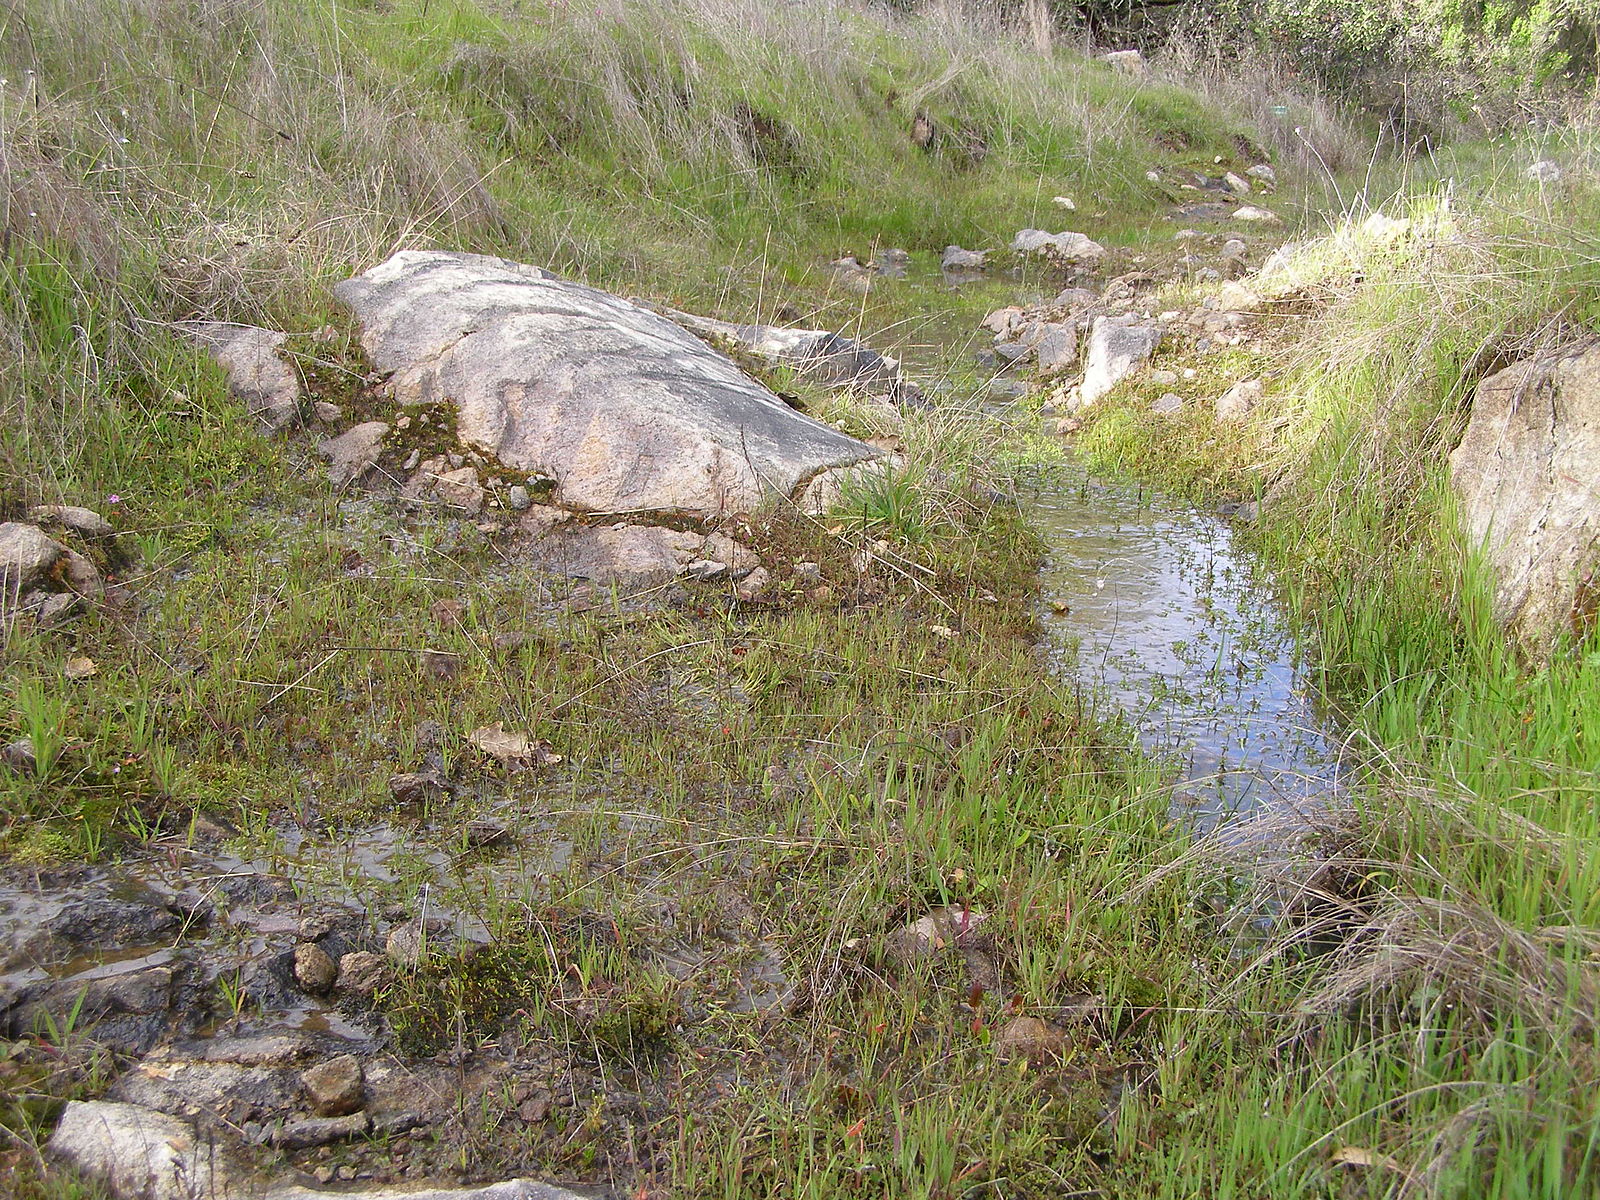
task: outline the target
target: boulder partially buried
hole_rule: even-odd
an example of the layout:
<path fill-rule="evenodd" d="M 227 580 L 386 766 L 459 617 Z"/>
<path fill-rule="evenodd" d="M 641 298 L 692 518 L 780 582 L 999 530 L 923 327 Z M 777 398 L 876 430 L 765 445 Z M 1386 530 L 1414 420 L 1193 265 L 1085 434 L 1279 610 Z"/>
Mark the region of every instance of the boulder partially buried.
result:
<path fill-rule="evenodd" d="M 554 479 L 554 503 L 581 512 L 704 512 L 752 510 L 768 499 L 791 497 L 817 473 L 879 456 L 876 449 L 796 412 L 725 357 L 663 316 L 593 288 L 557 279 L 538 268 L 492 257 L 450 252 L 404 251 L 334 290 L 360 321 L 363 346 L 401 404 L 453 403 L 459 440 L 512 468 Z"/>
<path fill-rule="evenodd" d="M 1080 403 L 1085 406 L 1095 403 L 1147 361 L 1160 343 L 1162 332 L 1160 325 L 1141 322 L 1132 316 L 1114 317 L 1096 317 L 1091 327 L 1086 355 L 1085 373 L 1080 392 Z"/>
<path fill-rule="evenodd" d="M 288 339 L 284 333 L 248 325 L 211 321 L 180 322 L 178 328 L 195 344 L 209 350 L 227 374 L 230 394 L 244 402 L 249 412 L 270 431 L 277 432 L 293 422 L 298 415 L 302 394 L 298 374 L 277 353 Z"/>
<path fill-rule="evenodd" d="M 1600 460 L 1600 344 L 1592 343 L 1522 361 L 1484 380 L 1477 388 L 1467 429 L 1449 464 L 1466 534 L 1483 551 L 1495 577 L 1494 615 L 1528 651 L 1538 655 L 1562 632 L 1587 633 L 1600 611 L 1600 505 L 1594 489 L 1594 464 Z"/>

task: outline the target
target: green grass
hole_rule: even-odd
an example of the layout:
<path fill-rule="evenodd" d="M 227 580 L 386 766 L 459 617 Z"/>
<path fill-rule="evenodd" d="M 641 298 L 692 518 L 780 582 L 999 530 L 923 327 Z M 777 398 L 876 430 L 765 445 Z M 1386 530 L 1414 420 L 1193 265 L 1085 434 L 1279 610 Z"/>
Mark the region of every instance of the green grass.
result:
<path fill-rule="evenodd" d="M 1151 765 L 1039 670 L 1031 603 L 1038 544 L 1005 496 L 1052 460 L 1030 421 L 1009 429 L 978 411 L 969 337 L 983 309 L 1060 284 L 1038 271 L 949 295 L 932 267 L 942 245 L 1003 246 L 1020 225 L 1074 226 L 1127 254 L 1170 203 L 1144 170 L 1243 162 L 1233 136 L 1266 133 L 1169 84 L 1140 85 L 1065 53 L 1045 60 L 988 31 L 895 23 L 847 6 L 430 3 L 192 6 L 105 1 L 90 7 L 23 2 L 1 20 L 0 516 L 37 502 L 84 503 L 115 517 L 114 598 L 59 629 L 8 628 L 2 735 L 33 738 L 37 769 L 0 775 L 4 854 L 18 866 L 127 857 L 189 843 L 203 820 L 233 827 L 232 850 L 373 911 L 436 905 L 481 927 L 485 949 L 437 948 L 374 999 L 406 1050 L 451 1055 L 509 1046 L 574 1084 L 546 1120 L 512 1122 L 513 1099 L 486 1092 L 418 1152 L 440 1173 L 480 1178 L 530 1171 L 682 1196 L 1318 1196 L 1392 1193 L 1417 1178 L 1437 1195 L 1579 1195 L 1594 1182 L 1592 731 L 1597 669 L 1587 646 L 1532 674 L 1497 646 L 1477 576 L 1450 540 L 1436 468 L 1480 346 L 1511 344 L 1554 307 L 1589 319 L 1591 243 L 1466 237 L 1411 259 L 1342 249 L 1312 264 L 1327 319 L 1246 437 L 1197 415 L 1153 424 L 1131 390 L 1085 436 L 1101 455 L 1199 494 L 1266 492 L 1261 466 L 1290 479 L 1260 535 L 1317 633 L 1329 690 L 1399 768 L 1272 870 L 1188 840 Z M 261 440 L 208 361 L 164 324 L 189 315 L 264 321 L 286 329 L 308 385 L 354 418 L 386 415 L 326 286 L 405 244 L 497 252 L 711 315 L 824 324 L 904 354 L 945 388 L 934 411 L 890 422 L 867 406 L 806 394 L 807 402 L 852 432 L 897 439 L 906 466 L 856 486 L 825 519 L 760 513 L 743 533 L 775 571 L 773 604 L 736 605 L 725 586 L 688 587 L 659 611 L 556 584 L 517 564 L 494 535 L 431 510 L 400 519 L 384 497 L 331 492 L 305 438 Z M 41 1033 L 18 1038 L 3 1069 L 33 1105 L 98 1092 L 105 1079 Z M 19 1196 L 85 1196 L 31 1157 L 45 1126 L 32 1108 L 5 1116 Z M 856 293 L 826 272 L 829 258 L 893 245 L 913 250 L 916 279 Z M 467 740 L 495 721 L 544 742 L 561 761 L 508 774 Z M 908 959 L 899 929 L 948 906 L 986 918 L 962 944 Z M 1059 1058 L 1003 1058 L 1000 1033 L 1020 1014 L 1052 1019 L 1065 1039 Z M 414 810 L 395 804 L 387 779 L 437 760 L 457 789 Z M 764 1014 L 744 1009 L 739 982 L 771 955 L 786 995 Z M 343 848 L 377 827 L 406 843 L 379 877 Z M 212 1004 L 219 1024 L 249 1012 L 240 974 L 223 971 Z M 462 830 L 486 815 L 509 827 L 508 845 L 478 848 Z M 941 131 L 929 152 L 909 140 L 919 110 Z"/>
<path fill-rule="evenodd" d="M 1126 389 L 1092 417 L 1084 441 L 1096 460 L 1205 497 L 1263 497 L 1252 533 L 1305 626 L 1321 685 L 1373 772 L 1350 813 L 1331 821 L 1309 865 L 1320 907 L 1278 931 L 1285 944 L 1320 941 L 1322 952 L 1298 966 L 1269 943 L 1264 950 L 1290 969 L 1278 987 L 1243 994 L 1317 1017 L 1313 1027 L 1291 1019 L 1275 1093 L 1293 1095 L 1307 1134 L 1270 1135 L 1253 1117 L 1223 1118 L 1212 1136 L 1227 1145 L 1228 1177 L 1250 1163 L 1275 1164 L 1262 1189 L 1268 1194 L 1303 1194 L 1295 1176 L 1345 1145 L 1391 1165 L 1345 1169 L 1389 1195 L 1413 1186 L 1430 1195 L 1562 1196 L 1590 1189 L 1599 1170 L 1593 1030 L 1597 822 L 1593 802 L 1598 659 L 1591 640 L 1566 638 L 1540 661 L 1526 659 L 1491 618 L 1492 578 L 1456 529 L 1445 460 L 1461 431 L 1475 382 L 1535 347 L 1582 336 L 1593 327 L 1595 195 L 1584 181 L 1544 193 L 1517 177 L 1530 149 L 1468 153 L 1483 169 L 1469 196 L 1429 183 L 1390 206 L 1417 234 L 1386 241 L 1357 233 L 1366 213 L 1304 252 L 1272 288 L 1299 310 L 1256 361 L 1289 363 L 1234 444 L 1214 442 L 1206 422 L 1156 421 L 1139 386 Z M 1586 145 L 1575 138 L 1563 154 L 1582 163 Z"/>

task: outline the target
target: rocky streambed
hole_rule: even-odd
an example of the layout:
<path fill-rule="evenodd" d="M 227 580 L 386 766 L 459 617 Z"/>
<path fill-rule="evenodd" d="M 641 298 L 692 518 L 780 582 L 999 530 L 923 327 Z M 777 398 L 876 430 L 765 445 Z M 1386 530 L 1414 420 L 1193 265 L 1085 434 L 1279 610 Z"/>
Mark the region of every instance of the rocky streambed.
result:
<path fill-rule="evenodd" d="M 471 1146 L 504 1139 L 508 1161 L 582 1162 L 583 1141 L 602 1125 L 625 1146 L 678 1102 L 642 1074 L 613 1070 L 602 1048 L 683 1016 L 595 991 L 584 963 L 623 954 L 661 980 L 692 981 L 695 1007 L 758 1017 L 799 1004 L 798 983 L 743 899 L 719 894 L 710 919 L 682 920 L 671 889 L 638 888 L 649 916 L 622 933 L 557 892 L 566 857 L 581 838 L 586 856 L 675 870 L 677 835 L 644 805 L 585 794 L 559 820 L 546 787 L 485 791 L 477 803 L 432 751 L 426 767 L 388 780 L 395 818 L 357 830 L 286 821 L 245 830 L 203 820 L 117 865 L 7 871 L 0 888 L 0 1018 L 16 1049 L 0 1067 L 19 1103 L 46 1109 L 63 1073 L 94 1100 L 69 1103 L 56 1124 L 55 1153 L 137 1200 L 262 1196 L 298 1200 L 329 1190 L 530 1200 L 574 1194 L 521 1178 L 478 1189 L 417 1192 L 423 1181 L 496 1172 Z M 403 255 L 344 292 L 359 312 L 375 367 L 356 403 L 382 392 L 390 411 L 320 441 L 335 487 L 390 489 L 399 505 L 443 504 L 568 582 L 717 583 L 742 604 L 828 591 L 815 564 L 762 561 L 741 537 L 741 513 L 774 495 L 819 511 L 849 471 L 893 469 L 894 446 L 851 439 L 798 413 L 663 317 L 512 264 L 460 255 Z M 1051 548 L 1043 604 L 1065 670 L 1068 638 L 1082 684 L 1134 717 L 1150 746 L 1177 754 L 1184 795 L 1203 820 L 1330 782 L 1337 771 L 1282 623 L 1223 521 L 1071 474 L 1031 501 Z M 1021 305 L 990 318 L 997 378 L 1023 367 L 1072 386 L 1068 407 L 1140 367 L 1163 337 L 1245 339 L 1251 318 L 1224 307 L 1148 316 L 1138 311 L 1159 275 L 1135 269 L 1100 290 L 1073 286 L 1035 312 Z M 437 961 L 464 978 L 491 967 L 500 988 L 518 967 L 501 962 L 486 918 L 512 903 L 526 909 L 548 946 L 540 967 L 554 972 L 527 998 L 598 1051 L 576 1058 L 481 1038 L 459 996 L 429 1008 L 413 991 Z M 894 362 L 844 339 L 684 318 L 697 336 L 870 391 L 886 416 L 923 399 Z M 209 328 L 180 331 L 213 349 L 266 429 L 348 424 L 353 415 L 274 367 L 283 339 Z M 561 776 L 561 756 L 527 735 L 491 725 L 467 740 L 506 769 Z M 1082 236 L 1024 231 L 1017 248 L 1087 280 L 1106 252 Z M 929 946 L 965 940 L 982 916 L 952 908 L 955 933 L 918 935 Z M 952 286 L 983 272 L 982 256 L 944 255 Z M 75 552 L 54 542 L 26 588 Z M 89 589 L 62 586 L 53 621 Z M 624 361 L 628 377 L 595 375 L 603 361 Z M 425 1037 L 406 1037 L 406 1021 L 432 1022 Z M 1071 379 L 1082 336 L 1086 377 Z M 613 400 L 626 419 L 601 420 Z"/>

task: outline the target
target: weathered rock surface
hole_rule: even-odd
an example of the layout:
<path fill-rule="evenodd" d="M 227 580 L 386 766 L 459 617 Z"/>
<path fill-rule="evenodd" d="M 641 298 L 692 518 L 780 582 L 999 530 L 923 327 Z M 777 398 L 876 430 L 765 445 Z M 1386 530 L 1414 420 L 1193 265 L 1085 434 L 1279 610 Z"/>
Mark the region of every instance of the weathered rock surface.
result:
<path fill-rule="evenodd" d="M 1563 630 L 1587 631 L 1600 611 L 1600 509 L 1594 488 L 1595 464 L 1600 461 L 1600 346 L 1591 343 L 1519 362 L 1480 383 L 1475 394 L 1468 426 L 1449 463 L 1468 539 L 1483 548 L 1495 576 L 1494 615 L 1528 651 L 1541 655 Z"/>
<path fill-rule="evenodd" d="M 0 595 L 13 596 L 24 592 L 40 583 L 67 551 L 36 526 L 17 522 L 0 523 Z"/>
<path fill-rule="evenodd" d="M 1098 262 L 1105 254 L 1104 247 L 1081 233 L 1066 231 L 1054 234 L 1039 229 L 1024 229 L 1017 234 L 1009 248 L 1016 253 L 1039 256 L 1061 262 L 1079 264 Z"/>
<path fill-rule="evenodd" d="M 842 387 L 888 397 L 896 403 L 917 401 L 921 393 L 904 378 L 898 359 L 884 355 L 859 342 L 830 331 L 728 322 L 665 309 L 664 315 L 705 339 L 724 339 L 768 363 L 789 367 L 801 376 L 828 387 Z"/>
<path fill-rule="evenodd" d="M 103 538 L 112 536 L 115 531 L 111 523 L 98 513 L 84 507 L 68 505 L 38 505 L 29 509 L 27 515 L 29 521 L 53 527 L 57 526 L 90 538 Z"/>
<path fill-rule="evenodd" d="M 302 395 L 298 374 L 276 352 L 287 340 L 287 334 L 253 326 L 222 322 L 194 321 L 180 323 L 179 327 L 192 342 L 208 350 L 227 373 L 229 393 L 246 404 L 247 410 L 272 432 L 280 431 L 298 416 Z"/>
<path fill-rule="evenodd" d="M 389 1200 L 586 1200 L 581 1193 L 536 1181 L 520 1179 L 467 1187 L 406 1187 L 330 1192 L 288 1184 L 273 1185 L 249 1178 L 220 1144 L 200 1137 L 187 1121 L 132 1104 L 105 1102 L 72 1102 L 67 1105 L 48 1144 L 51 1156 L 104 1185 L 116 1200 L 332 1200 L 334 1196 Z M 308 1133 L 322 1134 L 326 1127 L 342 1121 L 343 1137 L 359 1134 L 366 1123 L 360 1117 L 323 1120 L 315 1131 L 310 1121 L 297 1123 Z"/>
<path fill-rule="evenodd" d="M 189 1123 L 138 1105 L 107 1102 L 68 1102 L 49 1142 L 49 1153 L 86 1175 L 103 1183 L 117 1200 L 209 1200 L 234 1194 L 236 1175 L 211 1144 L 201 1140 Z"/>
<path fill-rule="evenodd" d="M 745 571 L 757 565 L 757 557 L 741 544 L 722 534 L 705 535 L 663 527 L 629 525 L 589 526 L 573 522 L 550 523 L 546 506 L 533 506 L 522 524 L 532 536 L 521 546 L 521 553 L 537 567 L 572 578 L 636 586 L 665 582 L 687 573 L 692 564 L 703 562 L 721 563 L 730 571 Z M 804 508 L 811 490 L 809 486 L 797 502 Z M 828 478 L 833 473 L 825 472 L 819 479 Z"/>
<path fill-rule="evenodd" d="M 1087 346 L 1084 378 L 1080 391 L 1080 404 L 1086 406 L 1095 403 L 1131 374 L 1151 356 L 1161 341 L 1162 331 L 1159 325 L 1143 323 L 1131 316 L 1096 318 L 1091 328 Z"/>
<path fill-rule="evenodd" d="M 540 269 L 481 255 L 406 250 L 334 290 L 361 321 L 363 346 L 401 404 L 454 403 L 460 440 L 511 467 L 554 479 L 554 502 L 566 509 L 595 512 L 747 511 L 774 497 L 787 498 L 822 470 L 877 457 L 875 449 L 794 411 L 728 360 L 667 318 L 596 289 L 555 279 Z"/>
<path fill-rule="evenodd" d="M 390 433 L 390 426 L 384 422 L 373 421 L 356 425 L 339 436 L 322 441 L 318 446 L 318 453 L 329 462 L 329 478 L 336 487 L 342 487 L 358 480 L 376 464 L 383 440 Z"/>

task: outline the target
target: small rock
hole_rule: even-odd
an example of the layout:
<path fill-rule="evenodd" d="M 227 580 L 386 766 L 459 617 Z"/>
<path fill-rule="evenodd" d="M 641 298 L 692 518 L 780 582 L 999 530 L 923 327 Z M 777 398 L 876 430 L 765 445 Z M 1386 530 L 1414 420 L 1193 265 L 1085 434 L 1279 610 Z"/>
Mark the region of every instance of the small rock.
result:
<path fill-rule="evenodd" d="M 344 1054 L 312 1067 L 301 1074 L 301 1082 L 318 1115 L 325 1117 L 338 1117 L 357 1112 L 362 1106 L 365 1083 L 362 1065 L 354 1055 Z"/>
<path fill-rule="evenodd" d="M 753 601 L 759 596 L 770 586 L 771 578 L 770 573 L 763 567 L 757 566 L 739 582 L 736 592 L 739 599 L 746 602 Z"/>
<path fill-rule="evenodd" d="M 512 510 L 520 512 L 527 510 L 531 505 L 531 494 L 526 486 L 518 484 L 507 489 L 506 496 L 506 503 Z"/>
<path fill-rule="evenodd" d="M 344 417 L 341 407 L 329 401 L 316 401 L 313 406 L 314 417 L 320 422 L 331 425 L 340 423 Z"/>
<path fill-rule="evenodd" d="M 1193 229 L 1181 229 L 1175 233 L 1174 238 L 1176 241 L 1185 242 L 1202 237 L 1201 231 Z"/>
<path fill-rule="evenodd" d="M 1163 331 L 1159 325 L 1141 323 L 1134 317 L 1097 317 L 1091 327 L 1086 355 L 1084 379 L 1079 395 L 1079 405 L 1086 406 L 1096 402 L 1151 357 L 1161 340 Z"/>
<path fill-rule="evenodd" d="M 51 626 L 63 620 L 79 608 L 81 598 L 73 593 L 56 593 L 44 597 L 35 611 L 36 619 L 41 626 Z"/>
<path fill-rule="evenodd" d="M 451 786 L 445 778 L 436 771 L 430 770 L 421 772 L 393 774 L 388 781 L 389 790 L 393 799 L 402 804 L 425 804 L 441 797 L 450 792 Z"/>
<path fill-rule="evenodd" d="M 905 965 L 933 956 L 966 938 L 987 919 L 987 914 L 953 905 L 926 914 L 889 934 L 884 943 L 884 949 L 890 958 Z"/>
<path fill-rule="evenodd" d="M 1217 398 L 1214 405 L 1217 419 L 1221 421 L 1238 421 L 1244 419 L 1255 407 L 1264 393 L 1264 386 L 1260 380 L 1246 380 L 1235 384 L 1222 395 Z"/>
<path fill-rule="evenodd" d="M 363 1136 L 369 1131 L 370 1123 L 367 1113 L 355 1112 L 350 1114 L 304 1119 L 287 1123 L 272 1133 L 270 1139 L 273 1145 L 283 1149 L 308 1149 Z M 321 1182 L 331 1182 L 331 1174 Z"/>
<path fill-rule="evenodd" d="M 793 580 L 803 588 L 810 588 L 818 586 L 823 583 L 823 576 L 819 564 L 809 561 L 802 561 L 794 564 L 791 573 Z"/>
<path fill-rule="evenodd" d="M 1163 386 L 1170 386 L 1177 383 L 1180 378 L 1178 372 L 1162 369 L 1149 371 L 1148 376 L 1151 382 Z"/>
<path fill-rule="evenodd" d="M 887 278 L 905 278 L 910 264 L 910 255 L 908 251 L 898 248 L 889 248 L 879 252 L 875 265 L 881 275 Z"/>
<path fill-rule="evenodd" d="M 1541 160 L 1531 165 L 1525 173 L 1528 178 L 1540 184 L 1548 184 L 1557 182 L 1562 178 L 1563 172 L 1558 164 L 1550 160 Z"/>
<path fill-rule="evenodd" d="M 1093 263 L 1104 257 L 1105 248 L 1085 235 L 1069 231 L 1053 234 L 1037 229 L 1024 229 L 1018 233 L 1011 244 L 1011 250 L 1019 254 L 1034 255 L 1061 262 L 1074 263 Z"/>
<path fill-rule="evenodd" d="M 1099 56 L 1099 61 L 1109 66 L 1117 72 L 1128 75 L 1139 76 L 1147 74 L 1148 66 L 1140 50 L 1136 48 L 1105 53 Z"/>
<path fill-rule="evenodd" d="M 1231 192 L 1237 195 L 1250 195 L 1252 190 L 1249 180 L 1231 171 L 1226 173 L 1223 178 L 1224 186 Z"/>
<path fill-rule="evenodd" d="M 1039 371 L 1046 374 L 1059 372 L 1071 366 L 1077 359 L 1078 345 L 1076 327 L 1069 323 L 1047 323 L 1038 327 L 1041 331 L 1034 348 Z"/>
<path fill-rule="evenodd" d="M 27 591 L 47 575 L 67 550 L 33 525 L 13 522 L 0 525 L 0 595 L 17 596 Z"/>
<path fill-rule="evenodd" d="M 104 584 L 98 569 L 91 560 L 75 551 L 66 548 L 62 554 L 56 573 L 72 592 L 79 596 L 98 596 L 104 591 Z"/>
<path fill-rule="evenodd" d="M 1053 307 L 1081 308 L 1095 303 L 1099 298 L 1095 292 L 1090 289 L 1082 287 L 1070 287 L 1057 294 L 1051 302 Z"/>
<path fill-rule="evenodd" d="M 329 478 L 335 487 L 344 487 L 357 481 L 375 465 L 383 441 L 390 431 L 390 425 L 378 420 L 356 425 L 337 437 L 324 440 L 318 446 L 318 453 L 329 462 Z"/>
<path fill-rule="evenodd" d="M 1066 1037 L 1062 1030 L 1036 1017 L 1019 1016 L 1007 1023 L 996 1036 L 993 1043 L 996 1056 L 1002 1059 L 1027 1059 L 1031 1064 L 1059 1059 L 1066 1049 Z"/>
<path fill-rule="evenodd" d="M 324 994 L 332 989 L 338 973 L 337 965 L 329 954 L 314 942 L 303 942 L 296 946 L 294 953 L 294 974 L 297 981 L 306 991 L 314 995 Z"/>
<path fill-rule="evenodd" d="M 115 531 L 111 523 L 98 513 L 83 507 L 67 505 L 38 505 L 29 509 L 27 515 L 29 520 L 40 524 L 57 526 L 90 538 L 103 538 L 112 536 Z"/>
<path fill-rule="evenodd" d="M 1183 398 L 1175 393 L 1168 392 L 1164 394 L 1153 402 L 1151 406 L 1151 412 L 1160 415 L 1170 415 L 1180 412 L 1184 406 Z"/>
<path fill-rule="evenodd" d="M 434 491 L 443 502 L 473 516 L 482 510 L 485 494 L 476 470 L 470 466 L 462 466 L 437 475 L 433 481 Z"/>
<path fill-rule="evenodd" d="M 1153 183 L 1161 183 L 1161 177 L 1158 171 L 1152 169 L 1145 172 L 1145 177 L 1148 182 Z"/>
<path fill-rule="evenodd" d="M 1012 305 L 992 311 L 980 323 L 980 327 L 994 333 L 997 338 L 1006 336 L 1020 321 L 1025 311 L 1019 306 Z"/>
<path fill-rule="evenodd" d="M 404 967 L 414 967 L 420 963 L 434 942 L 434 936 L 444 930 L 441 923 L 416 918 L 393 927 L 386 938 L 385 953 L 391 962 Z"/>
<path fill-rule="evenodd" d="M 941 266 L 944 271 L 961 270 L 979 270 L 985 267 L 987 252 L 966 250 L 956 245 L 948 245 L 941 254 Z"/>
<path fill-rule="evenodd" d="M 274 433 L 293 422 L 298 413 L 302 394 L 298 374 L 277 352 L 288 339 L 285 333 L 252 326 L 224 322 L 190 321 L 178 323 L 177 327 L 192 343 L 209 350 L 227 375 L 229 394 L 245 403 L 248 411 Z"/>
<path fill-rule="evenodd" d="M 34 774 L 38 767 L 33 743 L 30 738 L 24 737 L 13 741 L 0 748 L 0 762 L 14 771 L 25 774 Z"/>
<path fill-rule="evenodd" d="M 1276 214 L 1261 207 L 1245 205 L 1234 210 L 1231 215 L 1234 220 L 1257 223 L 1282 224 L 1281 218 Z"/>
<path fill-rule="evenodd" d="M 337 983 L 339 990 L 361 996 L 371 995 L 383 984 L 387 970 L 387 961 L 383 956 L 369 951 L 354 951 L 344 954 L 339 961 Z"/>
<path fill-rule="evenodd" d="M 1062 208 L 1068 211 L 1076 211 L 1077 207 L 1074 200 L 1070 197 L 1062 195 L 1053 197 L 1053 203 Z"/>
<path fill-rule="evenodd" d="M 451 652 L 423 650 L 420 656 L 422 665 L 426 674 L 435 679 L 452 680 L 459 676 L 461 667 L 461 656 Z"/>
<path fill-rule="evenodd" d="M 1275 170 L 1270 164 L 1255 164 L 1245 171 L 1245 175 L 1249 178 L 1259 180 L 1269 185 L 1275 185 L 1277 181 Z"/>

